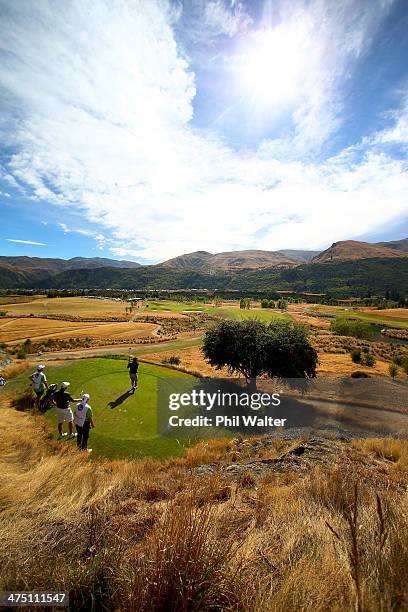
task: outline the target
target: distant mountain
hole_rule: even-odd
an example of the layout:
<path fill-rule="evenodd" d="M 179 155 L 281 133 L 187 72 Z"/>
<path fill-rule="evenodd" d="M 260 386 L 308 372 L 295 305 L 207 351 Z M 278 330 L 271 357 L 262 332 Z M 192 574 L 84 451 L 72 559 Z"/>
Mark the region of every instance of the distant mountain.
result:
<path fill-rule="evenodd" d="M 320 251 L 303 250 L 288 249 L 284 250 L 279 250 L 278 252 L 288 257 L 293 260 L 302 262 L 303 263 L 309 263 L 315 256 L 319 255 Z"/>
<path fill-rule="evenodd" d="M 360 260 L 376 258 L 395 258 L 408 256 L 403 251 L 389 248 L 385 246 L 358 241 L 349 240 L 334 243 L 327 249 L 312 259 L 312 264 L 341 261 Z"/>
<path fill-rule="evenodd" d="M 205 267 L 209 260 L 214 256 L 210 253 L 205 251 L 196 251 L 191 253 L 185 254 L 169 259 L 162 263 L 158 264 L 159 267 L 163 267 L 167 268 L 183 270 L 184 269 L 201 269 Z"/>
<path fill-rule="evenodd" d="M 191 253 L 182 255 L 166 261 L 158 265 L 161 267 L 181 270 L 197 270 L 207 272 L 258 269 L 273 267 L 292 267 L 299 264 L 299 261 L 289 257 L 281 252 L 254 250 L 242 250 L 244 251 L 223 252 L 214 254 L 204 251 L 198 251 Z"/>
<path fill-rule="evenodd" d="M 20 256 L 0 256 L 0 266 L 4 265 L 21 271 L 36 270 L 44 270 L 52 273 L 56 273 L 64 270 L 81 269 L 87 269 L 107 267 L 124 268 L 135 268 L 141 265 L 135 262 L 123 260 L 116 260 L 105 258 L 101 258 L 97 257 L 93 258 L 76 257 L 67 260 L 58 258 L 43 258 Z"/>
<path fill-rule="evenodd" d="M 292 291 L 325 293 L 340 297 L 376 295 L 384 295 L 388 292 L 404 296 L 408 295 L 408 259 L 400 256 L 396 258 L 373 258 L 357 260 L 327 262 L 320 264 L 302 264 L 291 267 L 272 267 L 260 269 L 254 269 L 207 272 L 184 269 L 174 269 L 162 266 L 144 266 L 133 269 L 102 268 L 91 270 L 79 270 L 65 271 L 40 282 L 30 282 L 30 287 L 64 289 L 122 289 L 126 290 L 137 289 L 223 289 L 253 292 L 260 290 L 287 290 Z"/>
<path fill-rule="evenodd" d="M 397 241 L 382 242 L 376 243 L 379 245 L 390 248 L 398 250 L 405 252 L 408 252 L 408 238 L 404 238 L 406 239 L 397 240 Z"/>

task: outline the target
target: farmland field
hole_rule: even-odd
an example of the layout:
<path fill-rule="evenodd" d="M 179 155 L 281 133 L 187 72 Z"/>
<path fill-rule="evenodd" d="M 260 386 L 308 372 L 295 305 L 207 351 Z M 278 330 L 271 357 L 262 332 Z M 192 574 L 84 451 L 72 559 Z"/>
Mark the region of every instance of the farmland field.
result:
<path fill-rule="evenodd" d="M 129 340 L 136 338 L 146 338 L 156 332 L 158 326 L 152 323 L 128 322 L 105 323 L 101 322 L 77 322 L 37 318 L 0 319 L 0 340 L 11 344 L 31 338 L 32 342 L 52 338 L 61 339 L 73 337 L 79 338 L 112 339 L 112 341 Z"/>
<path fill-rule="evenodd" d="M 89 446 L 95 454 L 116 458 L 125 457 L 132 458 L 149 457 L 164 458 L 168 456 L 183 454 L 183 443 L 174 439 L 159 438 L 156 432 L 156 391 L 159 378 L 171 379 L 184 378 L 195 379 L 181 372 L 149 364 L 141 364 L 139 370 L 139 388 L 133 395 L 128 393 L 130 385 L 125 360 L 101 358 L 79 360 L 67 365 L 46 368 L 48 383 L 65 381 L 71 381 L 70 392 L 74 398 L 79 397 L 81 393 L 86 392 L 92 397 L 89 402 L 94 412 L 95 429 L 91 431 Z M 8 392 L 18 393 L 27 387 L 27 372 L 9 383 Z M 56 410 L 52 408 L 45 417 L 55 432 L 57 428 Z M 75 445 L 75 440 L 60 443 Z"/>
<path fill-rule="evenodd" d="M 112 300 L 100 300 L 89 298 L 72 297 L 62 298 L 43 298 L 17 304 L 7 305 L 6 311 L 10 315 L 27 315 L 32 314 L 36 316 L 47 315 L 71 315 L 83 317 L 104 317 L 125 315 L 125 303 Z"/>

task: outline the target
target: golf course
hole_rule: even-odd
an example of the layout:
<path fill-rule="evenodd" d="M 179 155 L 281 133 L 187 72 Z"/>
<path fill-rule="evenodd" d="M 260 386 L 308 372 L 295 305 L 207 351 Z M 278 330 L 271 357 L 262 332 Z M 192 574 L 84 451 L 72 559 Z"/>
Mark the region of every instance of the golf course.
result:
<path fill-rule="evenodd" d="M 93 410 L 95 426 L 90 435 L 89 447 L 93 449 L 92 456 L 105 456 L 113 459 L 117 458 L 138 459 L 147 457 L 162 458 L 183 454 L 184 446 L 190 444 L 188 440 L 167 439 L 158 436 L 156 430 L 156 414 L 157 386 L 159 379 L 164 379 L 171 384 L 171 379 L 188 378 L 193 382 L 194 378 L 182 372 L 150 364 L 140 363 L 139 372 L 139 385 L 134 394 L 130 393 L 129 375 L 126 367 L 127 361 L 123 359 L 97 358 L 76 360 L 66 365 L 45 368 L 48 383 L 70 381 L 69 391 L 74 398 L 79 398 L 84 391 L 90 394 L 90 404 Z M 28 371 L 10 383 L 9 389 L 19 393 L 28 387 Z M 56 408 L 52 407 L 44 416 L 57 436 L 57 423 Z M 75 446 L 76 440 L 65 440 L 60 443 Z"/>

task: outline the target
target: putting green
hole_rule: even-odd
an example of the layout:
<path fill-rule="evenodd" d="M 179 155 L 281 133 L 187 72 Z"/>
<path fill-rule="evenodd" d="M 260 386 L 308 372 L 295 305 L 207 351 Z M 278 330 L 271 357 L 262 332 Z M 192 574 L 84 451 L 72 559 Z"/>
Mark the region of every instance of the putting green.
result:
<path fill-rule="evenodd" d="M 171 390 L 171 379 L 190 378 L 193 383 L 194 378 L 181 372 L 158 366 L 141 363 L 139 369 L 139 386 L 133 395 L 130 391 L 130 382 L 125 360 L 101 358 L 79 360 L 67 365 L 47 369 L 47 378 L 49 383 L 54 382 L 70 381 L 70 393 L 75 399 L 85 392 L 90 394 L 89 402 L 93 410 L 95 427 L 91 432 L 88 446 L 93 449 L 93 454 L 106 456 L 112 458 L 132 458 L 139 459 L 145 457 L 163 458 L 174 455 L 182 455 L 189 441 L 160 438 L 156 432 L 156 408 L 158 379 L 166 382 Z M 45 416 L 55 430 L 57 429 L 56 408 L 51 408 Z M 60 442 L 64 444 L 75 444 L 75 440 Z"/>

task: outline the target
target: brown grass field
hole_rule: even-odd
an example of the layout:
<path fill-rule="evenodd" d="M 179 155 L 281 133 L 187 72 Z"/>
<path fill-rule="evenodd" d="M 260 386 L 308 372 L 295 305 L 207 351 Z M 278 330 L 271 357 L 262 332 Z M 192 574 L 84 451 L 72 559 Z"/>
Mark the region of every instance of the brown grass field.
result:
<path fill-rule="evenodd" d="M 251 612 L 318 612 L 407 610 L 408 603 L 408 518 L 407 513 L 408 441 L 372 439 L 349 442 L 335 440 L 235 439 L 202 442 L 188 450 L 186 457 L 159 462 L 95 461 L 53 441 L 41 418 L 3 408 L 0 442 L 0 463 L 3 477 L 0 488 L 0 589 L 5 590 L 70 590 L 71 610 L 159 611 L 216 610 Z"/>
<path fill-rule="evenodd" d="M 144 338 L 156 333 L 158 326 L 152 323 L 128 322 L 105 323 L 101 322 L 76 322 L 36 318 L 17 318 L 15 319 L 1 319 L 0 324 L 0 340 L 11 345 L 22 341 L 29 338 L 33 341 L 44 340 L 50 338 L 68 338 L 73 336 L 81 338 L 87 337 L 97 339 L 111 338 L 113 341 L 118 340 L 140 338 Z"/>

